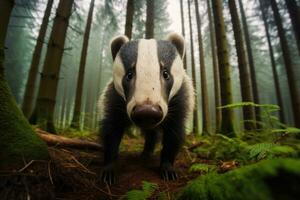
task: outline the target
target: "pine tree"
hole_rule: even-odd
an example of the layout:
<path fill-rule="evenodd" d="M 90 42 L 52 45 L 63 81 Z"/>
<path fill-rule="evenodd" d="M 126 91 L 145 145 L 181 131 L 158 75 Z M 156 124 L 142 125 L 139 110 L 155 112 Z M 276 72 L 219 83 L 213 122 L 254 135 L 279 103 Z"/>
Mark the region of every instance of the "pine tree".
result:
<path fill-rule="evenodd" d="M 190 48 L 191 54 L 191 62 L 192 76 L 193 84 L 195 91 L 197 91 L 196 82 L 196 74 L 195 63 L 194 50 L 193 29 L 192 25 L 191 8 L 191 0 L 187 0 L 188 2 L 188 10 L 190 35 L 190 40 L 191 50 Z M 193 132 L 194 134 L 198 134 L 199 132 L 198 115 L 197 108 L 197 104 L 198 103 L 196 103 L 194 112 L 193 115 Z M 197 102 L 197 92 L 195 92 L 195 103 L 196 101 Z"/>
<path fill-rule="evenodd" d="M 36 44 L 32 58 L 30 69 L 27 82 L 22 105 L 22 110 L 25 116 L 28 118 L 32 115 L 31 114 L 33 106 L 35 91 L 36 86 L 37 82 L 38 72 L 41 55 L 43 46 L 43 44 L 45 41 L 45 37 L 49 20 L 53 3 L 53 0 L 48 0 L 48 1 L 44 15 L 40 29 Z"/>
<path fill-rule="evenodd" d="M 180 5 L 181 21 L 182 35 L 185 39 L 185 28 L 184 17 L 183 0 L 180 0 Z M 184 65 L 184 69 L 187 69 L 187 66 L 186 55 L 184 55 L 184 59 L 183 61 Z"/>
<path fill-rule="evenodd" d="M 250 75 L 248 67 L 245 49 L 244 42 L 244 40 L 241 33 L 242 33 L 240 24 L 240 20 L 239 17 L 235 0 L 229 0 L 229 6 L 233 28 L 234 33 L 235 43 L 237 54 L 239 71 L 240 77 L 241 91 L 242 101 L 245 102 L 253 102 L 252 88 L 251 85 Z M 249 106 L 244 106 L 243 109 L 243 115 L 245 123 L 244 124 L 244 128 L 247 130 L 251 130 L 255 129 L 255 124 L 252 122 L 255 121 L 255 113 L 253 107 Z"/>
<path fill-rule="evenodd" d="M 214 16 L 215 27 L 216 41 L 218 57 L 219 75 L 220 76 L 221 102 L 222 106 L 230 104 L 233 102 L 232 97 L 232 91 L 230 73 L 231 66 L 230 66 L 228 50 L 226 33 L 225 28 L 223 12 L 223 6 L 220 0 L 212 0 L 212 8 Z M 230 137 L 235 136 L 234 127 L 234 114 L 232 109 L 222 109 L 222 117 L 221 128 L 220 132 L 225 135 L 230 136 Z"/>
<path fill-rule="evenodd" d="M 147 0 L 146 18 L 146 25 L 145 38 L 148 39 L 154 38 L 154 18 L 155 0 Z"/>
<path fill-rule="evenodd" d="M 286 4 L 291 20 L 295 36 L 297 42 L 298 52 L 300 55 L 300 6 L 298 6 L 296 1 L 294 0 L 285 0 Z"/>
<path fill-rule="evenodd" d="M 283 59 L 284 61 L 285 67 L 287 74 L 289 88 L 291 96 L 292 105 L 295 124 L 296 128 L 300 128 L 300 99 L 299 92 L 296 81 L 295 77 L 295 73 L 294 71 L 288 44 L 283 26 L 282 21 L 276 1 L 277 0 L 271 0 L 270 2 L 274 17 L 281 46 Z"/>
<path fill-rule="evenodd" d="M 41 77 L 41 81 L 38 94 L 36 106 L 32 115 L 31 120 L 32 123 L 37 122 L 41 128 L 49 132 L 54 133 L 56 132 L 54 126 L 53 117 L 55 106 L 57 90 L 58 85 L 60 68 L 63 55 L 67 29 L 73 3 L 74 0 L 60 0 L 57 10 L 56 17 L 55 17 L 52 30 L 48 44 L 46 56 Z"/>
<path fill-rule="evenodd" d="M 220 86 L 219 73 L 217 56 L 216 47 L 215 34 L 213 20 L 211 10 L 211 4 L 210 0 L 207 0 L 207 9 L 209 20 L 210 39 L 211 43 L 211 50 L 213 66 L 214 85 L 215 101 L 215 110 L 216 120 L 215 124 L 216 130 L 214 131 L 218 132 L 220 130 L 221 124 L 221 109 L 219 109 L 217 108 L 221 106 L 220 91 Z"/>
<path fill-rule="evenodd" d="M 82 103 L 82 98 L 84 81 L 86 62 L 87 54 L 89 41 L 90 33 L 92 22 L 93 17 L 94 5 L 95 0 L 91 0 L 90 5 L 87 22 L 84 35 L 83 43 L 82 47 L 80 64 L 79 68 L 77 84 L 75 102 L 74 113 L 71 126 L 76 129 L 80 128 L 81 107 Z"/>
<path fill-rule="evenodd" d="M 135 5 L 134 4 L 134 0 L 127 0 L 126 15 L 125 32 L 125 34 L 130 40 L 132 36 L 132 27 L 133 21 L 134 9 Z"/>
<path fill-rule="evenodd" d="M 243 5 L 242 0 L 238 0 L 239 2 L 241 17 L 242 24 L 244 36 L 245 36 L 245 40 L 247 53 L 248 62 L 250 71 L 252 87 L 253 91 L 252 91 L 254 102 L 257 104 L 261 103 L 260 102 L 258 90 L 258 86 L 256 77 L 256 73 L 254 61 L 253 57 L 252 48 L 249 30 L 245 12 Z M 255 115 L 256 121 L 261 121 L 261 115 L 260 110 L 257 106 L 255 109 Z M 258 123 L 256 125 L 258 129 L 260 127 Z"/>
<path fill-rule="evenodd" d="M 279 113 L 280 120 L 282 123 L 286 123 L 285 117 L 284 114 L 284 110 L 281 92 L 280 87 L 279 79 L 277 70 L 276 69 L 276 63 L 274 55 L 273 46 L 272 48 L 271 38 L 268 26 L 267 17 L 264 9 L 262 4 L 262 0 L 259 1 L 260 5 L 260 8 L 262 13 L 262 17 L 266 34 L 269 50 L 270 57 L 272 70 L 273 74 L 274 81 L 276 94 L 278 104 L 280 108 Z"/>
<path fill-rule="evenodd" d="M 204 53 L 202 37 L 201 28 L 201 22 L 199 10 L 198 0 L 195 0 L 195 5 L 196 15 L 197 25 L 198 41 L 199 49 L 200 69 L 201 85 L 202 105 L 202 109 L 203 133 L 205 134 L 209 134 L 210 132 L 211 125 L 209 112 L 208 93 L 207 88 L 206 73 L 204 57 Z"/>

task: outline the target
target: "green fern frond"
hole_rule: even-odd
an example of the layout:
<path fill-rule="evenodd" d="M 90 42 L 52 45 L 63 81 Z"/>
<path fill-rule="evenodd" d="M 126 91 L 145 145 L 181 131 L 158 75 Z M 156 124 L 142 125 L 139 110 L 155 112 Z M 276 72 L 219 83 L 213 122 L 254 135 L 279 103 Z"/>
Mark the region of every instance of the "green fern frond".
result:
<path fill-rule="evenodd" d="M 207 172 L 211 171 L 215 169 L 215 166 L 206 164 L 199 163 L 195 163 L 197 164 L 193 164 L 189 169 L 189 172 L 200 172 L 209 173 Z"/>
<path fill-rule="evenodd" d="M 126 198 L 129 200 L 145 200 L 151 196 L 157 188 L 158 187 L 157 184 L 144 181 L 143 182 L 142 190 L 132 190 L 127 192 L 126 194 Z"/>
<path fill-rule="evenodd" d="M 258 160 L 260 160 L 268 156 L 268 154 L 274 146 L 276 144 L 272 143 L 260 143 L 252 145 L 249 147 L 249 151 L 250 157 L 251 159 L 256 158 Z"/>
<path fill-rule="evenodd" d="M 300 134 L 300 129 L 298 128 L 292 127 L 288 127 L 284 129 L 276 129 L 272 130 L 272 133 L 279 133 L 294 134 Z"/>

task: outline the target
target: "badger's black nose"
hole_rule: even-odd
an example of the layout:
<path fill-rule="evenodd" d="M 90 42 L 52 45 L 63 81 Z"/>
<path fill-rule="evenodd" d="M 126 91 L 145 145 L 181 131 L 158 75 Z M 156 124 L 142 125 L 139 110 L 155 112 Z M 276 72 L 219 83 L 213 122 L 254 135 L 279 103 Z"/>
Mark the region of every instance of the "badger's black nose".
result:
<path fill-rule="evenodd" d="M 134 107 L 131 114 L 131 118 L 136 125 L 145 128 L 150 128 L 156 125 L 161 121 L 163 117 L 163 113 L 161 107 L 156 105 L 146 104 L 142 104 L 144 105 L 138 105 Z"/>

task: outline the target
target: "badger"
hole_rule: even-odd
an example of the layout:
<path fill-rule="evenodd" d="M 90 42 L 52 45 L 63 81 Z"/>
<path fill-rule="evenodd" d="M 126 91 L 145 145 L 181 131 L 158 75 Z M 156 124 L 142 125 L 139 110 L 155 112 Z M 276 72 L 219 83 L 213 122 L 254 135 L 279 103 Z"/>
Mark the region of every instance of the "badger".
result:
<path fill-rule="evenodd" d="M 144 149 L 141 155 L 147 159 L 154 151 L 155 145 L 157 141 L 158 133 L 162 133 L 162 148 L 160 158 L 160 171 L 161 177 L 165 180 L 173 180 L 177 179 L 176 171 L 173 166 L 175 159 L 184 140 L 185 132 L 185 126 L 188 118 L 193 111 L 194 107 L 194 89 L 191 81 L 184 69 L 183 64 L 183 59 L 185 52 L 185 43 L 184 39 L 181 35 L 174 33 L 170 33 L 166 40 L 144 39 L 130 41 L 127 37 L 122 35 L 114 38 L 111 43 L 111 50 L 113 61 L 113 78 L 107 85 L 102 94 L 100 100 L 100 105 L 103 117 L 100 122 L 100 135 L 104 150 L 104 167 L 101 178 L 103 182 L 110 184 L 116 183 L 116 164 L 120 143 L 125 130 L 132 125 L 134 125 L 139 128 L 145 137 Z"/>

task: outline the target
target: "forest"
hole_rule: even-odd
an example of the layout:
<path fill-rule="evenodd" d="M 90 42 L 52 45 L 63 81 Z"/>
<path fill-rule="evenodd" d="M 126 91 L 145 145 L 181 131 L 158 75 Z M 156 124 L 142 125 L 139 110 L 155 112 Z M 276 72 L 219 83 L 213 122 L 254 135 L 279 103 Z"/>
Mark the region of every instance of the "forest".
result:
<path fill-rule="evenodd" d="M 300 0 L 68 0 L 0 0 L 0 199 L 8 200 L 51 199 L 63 200 L 80 199 L 118 199 L 141 200 L 146 199 L 179 200 L 290 200 L 299 199 L 300 193 L 300 6 Z M 175 32 L 183 36 L 185 51 L 180 52 L 177 45 L 173 46 L 182 57 L 183 72 L 191 78 L 195 94 L 195 107 L 184 128 L 185 135 L 174 163 L 174 173 L 171 180 L 161 173 L 160 161 L 168 151 L 164 151 L 166 133 L 162 132 L 162 141 L 147 160 L 141 156 L 147 135 L 136 126 L 126 128 L 118 152 L 116 181 L 106 181 L 112 171 L 105 172 L 106 152 L 109 147 L 102 136 L 105 129 L 100 117 L 104 111 L 99 108 L 100 95 L 106 91 L 109 83 L 116 77 L 113 66 L 116 61 L 111 42 L 116 36 L 124 35 L 131 41 L 146 39 L 166 40 L 167 36 Z M 175 134 L 169 144 L 174 148 L 177 139 Z M 109 125 L 117 129 L 121 127 L 121 122 Z M 185 108 L 178 107 L 182 113 Z M 167 127 L 172 131 L 174 127 Z"/>

